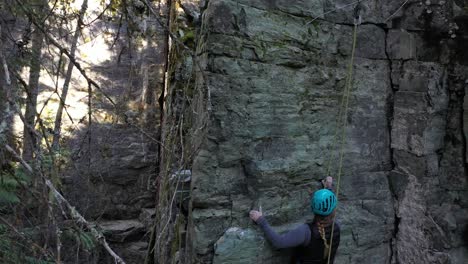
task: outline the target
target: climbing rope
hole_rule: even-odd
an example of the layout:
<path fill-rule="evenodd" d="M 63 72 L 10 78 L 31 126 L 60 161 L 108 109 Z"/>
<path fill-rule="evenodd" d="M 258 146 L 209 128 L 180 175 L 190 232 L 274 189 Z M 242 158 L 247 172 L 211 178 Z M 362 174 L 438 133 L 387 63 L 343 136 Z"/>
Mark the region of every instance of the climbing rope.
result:
<path fill-rule="evenodd" d="M 340 107 L 337 119 L 337 127 L 335 131 L 333 146 L 330 152 L 329 159 L 327 167 L 327 176 L 330 176 L 331 168 L 331 160 L 335 156 L 331 154 L 336 146 L 338 134 L 338 126 L 341 125 L 341 131 L 339 160 L 337 177 L 336 194 L 338 200 L 339 195 L 343 161 L 344 153 L 344 149 L 346 130 L 346 122 L 348 115 L 350 93 L 352 84 L 353 76 L 353 72 L 355 52 L 356 48 L 357 36 L 357 30 L 358 26 L 361 22 L 361 18 L 359 15 L 359 4 L 355 9 L 355 15 L 353 31 L 353 36 L 351 56 L 348 68 L 347 76 L 345 86 L 343 93 Z M 331 253 L 333 244 L 333 237 L 335 225 L 336 215 L 338 214 L 334 213 L 331 233 L 330 238 L 330 249 L 328 252 L 327 264 L 330 264 Z"/>

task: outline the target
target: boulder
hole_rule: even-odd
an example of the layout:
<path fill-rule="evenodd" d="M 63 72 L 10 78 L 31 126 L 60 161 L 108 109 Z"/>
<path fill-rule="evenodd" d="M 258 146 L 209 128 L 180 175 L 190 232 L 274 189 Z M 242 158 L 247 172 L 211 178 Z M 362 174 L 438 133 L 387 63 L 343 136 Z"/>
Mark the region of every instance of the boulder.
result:
<path fill-rule="evenodd" d="M 98 223 L 98 225 L 102 230 L 102 231 L 108 240 L 113 242 L 117 242 L 132 241 L 133 239 L 137 239 L 141 237 L 144 230 L 144 225 L 140 221 L 136 220 L 113 220 L 111 221 L 103 221 Z"/>

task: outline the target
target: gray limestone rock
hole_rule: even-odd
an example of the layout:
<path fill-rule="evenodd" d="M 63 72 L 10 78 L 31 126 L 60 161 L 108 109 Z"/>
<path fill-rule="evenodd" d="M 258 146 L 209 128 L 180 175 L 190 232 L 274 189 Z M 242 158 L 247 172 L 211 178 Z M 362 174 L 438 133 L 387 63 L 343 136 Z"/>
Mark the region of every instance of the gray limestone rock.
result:
<path fill-rule="evenodd" d="M 112 243 L 110 246 L 119 253 L 119 256 L 124 259 L 126 263 L 139 264 L 144 263 L 146 255 L 148 248 L 148 243 L 144 242 L 128 242 L 126 243 Z M 101 264 L 114 264 L 115 260 L 106 252 L 102 252 L 102 256 L 100 258 L 97 263 Z"/>
<path fill-rule="evenodd" d="M 387 35 L 387 47 L 389 55 L 389 58 L 398 60 L 399 59 L 412 59 L 416 58 L 418 52 L 417 47 L 417 43 L 418 39 L 417 39 L 416 35 L 402 29 L 400 30 L 390 30 Z"/>
<path fill-rule="evenodd" d="M 152 226 L 153 222 L 156 217 L 156 209 L 154 208 L 144 208 L 140 210 L 142 211 L 141 212 L 138 218 L 139 221 L 145 226 L 146 230 L 150 230 Z"/>
<path fill-rule="evenodd" d="M 96 125 L 92 132 L 94 142 L 90 148 L 86 147 L 76 152 L 72 153 L 73 167 L 69 168 L 65 187 L 67 195 L 72 199 L 80 212 L 84 213 L 87 218 L 99 217 L 103 215 L 108 219 L 126 219 L 137 218 L 141 208 L 147 208 L 154 205 L 153 193 L 148 190 L 151 183 L 149 178 L 153 175 L 155 155 L 153 143 L 136 129 L 124 126 Z M 82 140 L 81 136 L 74 140 L 70 141 L 70 145 L 79 144 Z M 90 153 L 89 158 L 82 153 Z"/>
<path fill-rule="evenodd" d="M 316 188 L 314 182 L 325 176 L 330 166 L 332 176 L 337 177 L 339 161 L 334 137 L 342 90 L 345 86 L 352 45 L 353 6 L 347 1 L 271 1 L 240 1 L 221 0 L 208 2 L 203 15 L 199 47 L 200 57 L 210 89 L 212 111 L 208 113 L 210 121 L 200 150 L 194 160 L 192 171 L 192 210 L 189 231 L 194 250 L 192 260 L 201 263 L 257 263 L 259 258 L 271 264 L 288 254 L 273 251 L 268 247 L 256 252 L 263 242 L 262 238 L 251 229 L 247 213 L 250 209 L 262 207 L 271 223 L 280 226 L 297 222 L 309 214 L 307 188 Z M 466 174 L 463 158 L 462 114 L 465 74 L 454 65 L 452 52 L 444 39 L 451 16 L 448 10 L 450 3 L 421 5 L 418 1 L 362 1 L 361 17 L 364 24 L 358 27 L 356 55 L 346 131 L 338 217 L 342 225 L 342 241 L 336 263 L 459 263 L 466 256 L 459 238 L 463 231 L 467 211 Z"/>
<path fill-rule="evenodd" d="M 244 230 L 236 227 L 231 227 L 222 235 L 214 245 L 215 253 L 213 261 L 214 264 L 229 263 L 237 264 L 254 263 L 259 263 L 257 257 L 262 255 L 262 246 L 266 241 L 260 239 L 252 229 L 248 229 Z"/>
<path fill-rule="evenodd" d="M 99 226 L 102 230 L 108 240 L 114 242 L 119 242 L 130 241 L 136 237 L 139 237 L 144 230 L 144 225 L 140 221 L 136 220 L 113 220 L 111 221 L 105 221 L 99 222 Z"/>
<path fill-rule="evenodd" d="M 271 263 L 273 264 L 288 263 L 291 257 L 291 250 L 273 250 L 270 244 L 265 239 L 258 228 L 250 227 L 245 228 L 233 227 L 229 227 L 225 232 L 216 242 L 214 246 L 214 253 L 213 264 L 221 264 L 225 263 L 240 264 Z M 291 226 L 284 227 L 274 228 L 279 232 L 283 231 L 287 228 L 291 228 Z"/>

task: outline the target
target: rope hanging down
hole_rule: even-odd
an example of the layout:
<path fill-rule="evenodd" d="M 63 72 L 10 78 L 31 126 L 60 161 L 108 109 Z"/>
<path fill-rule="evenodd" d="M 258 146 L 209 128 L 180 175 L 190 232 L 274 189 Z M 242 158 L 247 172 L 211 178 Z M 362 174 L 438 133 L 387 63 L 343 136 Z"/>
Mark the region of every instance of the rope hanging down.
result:
<path fill-rule="evenodd" d="M 361 22 L 361 16 L 359 15 L 360 7 L 359 3 L 354 10 L 354 17 L 353 37 L 352 44 L 351 57 L 349 62 L 347 76 L 344 90 L 343 91 L 340 107 L 337 119 L 337 128 L 336 128 L 332 147 L 330 153 L 327 168 L 327 176 L 330 176 L 331 168 L 331 161 L 334 156 L 332 154 L 338 140 L 338 135 L 339 127 L 341 124 L 341 129 L 339 153 L 339 161 L 337 177 L 336 194 L 338 200 L 339 195 L 343 161 L 344 153 L 344 148 L 346 132 L 346 122 L 348 115 L 350 93 L 352 85 L 353 77 L 353 71 L 355 54 L 357 38 L 357 30 L 358 26 Z M 336 215 L 338 214 L 334 213 L 331 233 L 330 240 L 330 248 L 332 248 L 333 242 L 333 236 L 335 225 Z M 330 264 L 331 250 L 328 250 L 327 264 Z"/>

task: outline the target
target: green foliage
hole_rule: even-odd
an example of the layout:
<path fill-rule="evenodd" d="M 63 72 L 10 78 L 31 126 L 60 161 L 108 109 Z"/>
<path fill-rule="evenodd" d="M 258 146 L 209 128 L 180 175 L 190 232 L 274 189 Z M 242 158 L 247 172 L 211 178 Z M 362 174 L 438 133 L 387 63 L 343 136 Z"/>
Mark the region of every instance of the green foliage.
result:
<path fill-rule="evenodd" d="M 195 39 L 195 33 L 193 29 L 192 29 L 185 32 L 184 33 L 180 39 L 184 44 L 194 43 Z"/>
<path fill-rule="evenodd" d="M 51 108 L 47 107 L 42 111 L 41 116 L 42 124 L 44 127 L 44 132 L 48 142 L 52 142 L 55 123 L 55 110 Z M 42 137 L 41 144 L 45 147 L 46 145 L 46 139 Z M 36 127 L 37 132 L 42 130 L 40 125 L 39 124 Z"/>
<path fill-rule="evenodd" d="M 65 169 L 70 160 L 71 152 L 66 148 L 60 148 L 60 150 L 49 153 L 44 153 L 41 160 L 41 167 L 43 172 L 47 172 L 49 177 L 51 178 L 53 182 L 56 187 L 60 187 L 61 183 L 58 174 L 60 171 Z"/>
<path fill-rule="evenodd" d="M 19 197 L 13 192 L 0 189 L 0 203 L 11 203 L 15 204 L 20 202 Z"/>
<path fill-rule="evenodd" d="M 3 207 L 9 204 L 15 204 L 20 202 L 20 199 L 18 195 L 18 191 L 21 185 L 25 185 L 29 182 L 29 178 L 21 167 L 14 170 L 14 174 L 3 172 L 0 173 L 0 212 L 3 208 Z"/>
<path fill-rule="evenodd" d="M 39 264 L 51 264 L 55 262 L 51 261 L 53 260 L 36 257 L 34 255 L 31 248 L 27 245 L 22 243 L 20 239 L 9 232 L 9 230 L 7 226 L 0 224 L 0 259 L 2 264 Z"/>
<path fill-rule="evenodd" d="M 108 1 L 104 0 L 101 0 L 100 2 L 101 6 L 105 7 L 108 5 L 109 5 L 107 9 L 106 10 L 106 14 L 111 17 L 115 17 L 119 15 L 120 11 L 121 10 L 123 5 L 123 1 L 119 0 L 111 0 L 109 4 L 105 3 Z"/>
<path fill-rule="evenodd" d="M 53 165 L 54 160 L 54 156 L 50 154 L 44 154 L 41 161 L 41 164 L 40 164 L 44 171 L 48 171 L 52 170 L 54 163 Z"/>
<path fill-rule="evenodd" d="M 64 235 L 69 238 L 73 239 L 78 243 L 76 244 L 82 245 L 85 250 L 89 251 L 95 248 L 97 244 L 97 243 L 93 236 L 90 232 L 88 232 L 81 230 L 73 229 L 69 228 L 71 229 L 65 229 L 64 231 Z"/>
<path fill-rule="evenodd" d="M 25 256 L 24 259 L 27 262 L 25 263 L 32 264 L 53 264 L 56 262 L 44 260 L 38 259 L 33 257 Z"/>

